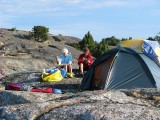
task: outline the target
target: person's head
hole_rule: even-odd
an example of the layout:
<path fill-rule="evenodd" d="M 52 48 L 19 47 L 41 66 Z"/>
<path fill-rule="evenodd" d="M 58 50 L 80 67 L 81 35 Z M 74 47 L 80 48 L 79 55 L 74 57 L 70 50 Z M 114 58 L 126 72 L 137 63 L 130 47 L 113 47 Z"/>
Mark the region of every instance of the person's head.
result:
<path fill-rule="evenodd" d="M 87 55 L 91 52 L 90 51 L 88 47 L 87 47 L 85 48 L 84 49 L 84 54 Z"/>
<path fill-rule="evenodd" d="M 65 56 L 68 54 L 68 49 L 67 48 L 63 48 L 63 50 L 62 51 Z"/>

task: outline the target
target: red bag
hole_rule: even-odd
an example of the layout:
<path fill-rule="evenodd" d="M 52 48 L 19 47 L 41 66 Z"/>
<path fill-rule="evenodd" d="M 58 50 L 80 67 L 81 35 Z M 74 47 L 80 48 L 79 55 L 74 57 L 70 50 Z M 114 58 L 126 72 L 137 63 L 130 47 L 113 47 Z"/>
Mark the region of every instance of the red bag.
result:
<path fill-rule="evenodd" d="M 48 93 L 52 93 L 52 88 L 43 88 L 45 89 L 41 88 L 32 88 L 31 92 L 39 92 Z"/>
<path fill-rule="evenodd" d="M 5 89 L 8 90 L 14 90 L 19 91 L 20 89 L 23 85 L 24 84 L 8 84 Z"/>

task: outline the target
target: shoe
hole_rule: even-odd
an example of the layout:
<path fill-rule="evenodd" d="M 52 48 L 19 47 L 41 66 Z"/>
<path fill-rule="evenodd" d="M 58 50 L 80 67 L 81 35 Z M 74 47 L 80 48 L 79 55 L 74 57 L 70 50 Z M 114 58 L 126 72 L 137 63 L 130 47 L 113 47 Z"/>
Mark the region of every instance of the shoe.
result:
<path fill-rule="evenodd" d="M 70 74 L 72 73 L 67 73 L 67 77 L 72 78 L 73 78 L 74 75 L 72 74 L 74 73 Z"/>
<path fill-rule="evenodd" d="M 69 74 L 71 75 L 68 77 L 73 78 L 73 74 Z"/>

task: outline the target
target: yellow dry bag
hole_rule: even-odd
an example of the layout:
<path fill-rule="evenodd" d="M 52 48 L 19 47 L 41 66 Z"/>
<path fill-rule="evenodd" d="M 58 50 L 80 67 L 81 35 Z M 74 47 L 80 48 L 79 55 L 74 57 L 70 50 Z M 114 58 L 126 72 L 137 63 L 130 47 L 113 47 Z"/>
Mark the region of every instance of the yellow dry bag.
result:
<path fill-rule="evenodd" d="M 63 78 L 61 74 L 61 72 L 62 71 L 58 70 L 57 71 L 51 74 L 47 73 L 42 73 L 42 77 L 43 81 L 48 82 L 58 82 L 62 80 Z"/>

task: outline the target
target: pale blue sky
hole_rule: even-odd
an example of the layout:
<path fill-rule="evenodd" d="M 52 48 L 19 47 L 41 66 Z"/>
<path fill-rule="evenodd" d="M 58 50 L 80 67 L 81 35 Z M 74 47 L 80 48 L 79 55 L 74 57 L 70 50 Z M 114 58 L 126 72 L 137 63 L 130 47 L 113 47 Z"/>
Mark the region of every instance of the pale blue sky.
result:
<path fill-rule="evenodd" d="M 36 25 L 42 25 L 48 27 L 50 31 L 50 33 L 55 34 L 59 34 L 73 36 L 77 37 L 82 39 L 87 32 L 90 31 L 96 41 L 100 41 L 104 38 L 114 36 L 118 38 L 126 37 L 125 38 L 131 37 L 136 38 L 147 38 L 151 36 L 155 36 L 160 30 L 160 0 L 24 0 L 0 0 L 0 28 L 10 28 L 15 27 L 18 29 L 26 30 L 30 30 Z"/>

